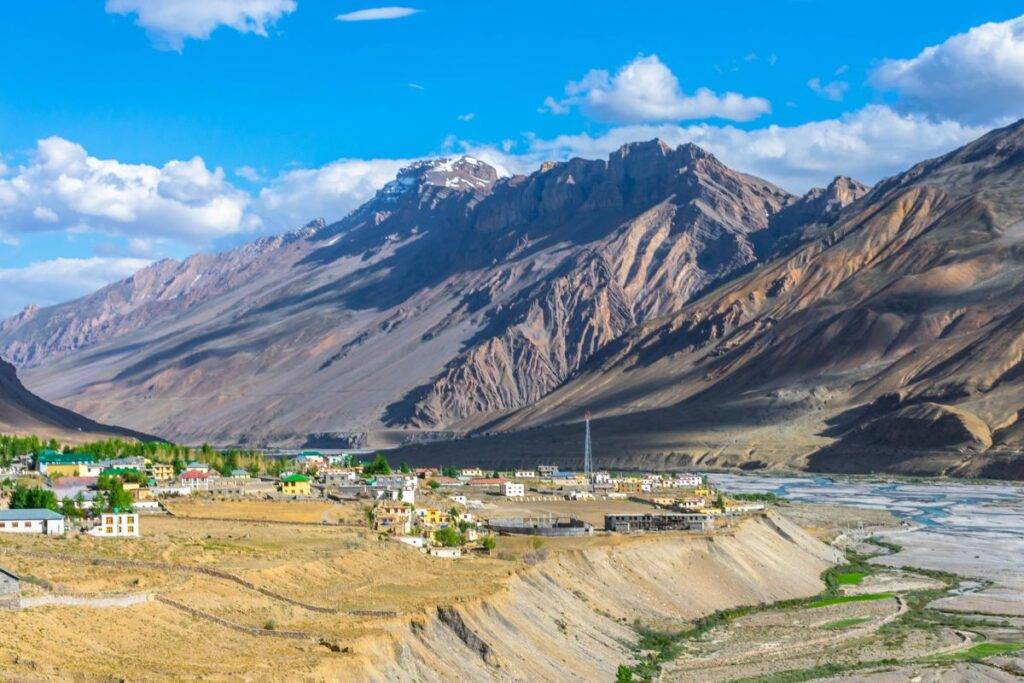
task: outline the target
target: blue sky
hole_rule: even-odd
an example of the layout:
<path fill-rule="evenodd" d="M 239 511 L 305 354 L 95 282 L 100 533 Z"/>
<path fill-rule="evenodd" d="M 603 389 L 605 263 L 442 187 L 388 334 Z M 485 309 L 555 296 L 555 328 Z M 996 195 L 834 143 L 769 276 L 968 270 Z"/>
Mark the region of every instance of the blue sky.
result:
<path fill-rule="evenodd" d="M 320 215 L 334 221 L 367 197 L 409 159 L 470 151 L 509 172 L 527 172 L 544 159 L 605 155 L 624 141 L 660 136 L 675 144 L 694 139 L 734 166 L 801 192 L 842 172 L 872 182 L 1024 114 L 1024 26 L 1019 3 L 1006 2 L 739 2 L 514 2 L 424 1 L 383 10 L 372 2 L 292 0 L 44 0 L 10 5 L 0 29 L 0 291 L 0 317 L 31 303 L 48 304 L 87 292 L 163 256 L 180 257 L 297 226 Z"/>

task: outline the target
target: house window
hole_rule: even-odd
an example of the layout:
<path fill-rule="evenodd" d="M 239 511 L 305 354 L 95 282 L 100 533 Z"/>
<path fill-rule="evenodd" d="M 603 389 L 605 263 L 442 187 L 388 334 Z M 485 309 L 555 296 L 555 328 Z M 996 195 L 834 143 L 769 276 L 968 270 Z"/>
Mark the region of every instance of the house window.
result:
<path fill-rule="evenodd" d="M 111 526 L 107 526 L 104 533 L 111 534 L 113 533 L 113 529 Z"/>
<path fill-rule="evenodd" d="M 134 527 L 130 525 L 127 528 L 127 532 L 130 533 L 134 533 Z"/>

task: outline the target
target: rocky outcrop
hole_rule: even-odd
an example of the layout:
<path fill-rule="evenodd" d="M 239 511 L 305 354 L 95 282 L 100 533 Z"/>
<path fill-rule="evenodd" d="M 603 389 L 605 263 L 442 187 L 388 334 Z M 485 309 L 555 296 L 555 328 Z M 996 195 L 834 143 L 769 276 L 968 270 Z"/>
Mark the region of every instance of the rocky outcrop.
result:
<path fill-rule="evenodd" d="M 364 205 L 337 223 L 315 223 L 288 235 L 261 240 L 226 253 L 159 263 L 86 298 L 11 319 L 0 332 L 0 351 L 23 367 L 31 387 L 90 415 L 148 429 L 182 441 L 301 444 L 325 434 L 366 434 L 370 444 L 407 442 L 415 433 L 462 432 L 541 399 L 634 325 L 676 311 L 698 294 L 755 265 L 773 217 L 797 199 L 766 182 L 731 170 L 698 147 L 653 141 L 626 145 L 606 159 L 547 164 L 534 174 L 499 179 L 491 166 L 469 157 L 414 163 Z"/>
<path fill-rule="evenodd" d="M 909 459 L 915 472 L 962 474 L 1014 470 L 1005 460 L 1021 457 L 1015 425 L 1024 399 L 1024 227 L 1024 122 L 993 132 L 963 148 L 886 181 L 837 212 L 824 229 L 801 237 L 796 247 L 748 273 L 723 284 L 668 316 L 639 325 L 602 351 L 568 381 L 537 402 L 490 426 L 497 431 L 542 426 L 535 436 L 552 453 L 578 441 L 578 428 L 548 426 L 575 418 L 583 401 L 604 417 L 594 427 L 609 436 L 605 446 L 619 458 L 658 460 L 673 453 L 677 461 L 729 467 L 757 460 L 770 466 L 841 467 L 835 448 L 812 456 L 863 423 L 854 419 L 871 406 L 872 431 L 884 433 L 889 453 L 879 461 L 858 460 L 851 468 L 904 471 Z M 888 406 L 875 403 L 881 397 L 896 394 L 901 398 Z M 521 433 L 509 450 L 528 449 Z M 501 448 L 495 444 L 475 440 L 475 449 Z"/>

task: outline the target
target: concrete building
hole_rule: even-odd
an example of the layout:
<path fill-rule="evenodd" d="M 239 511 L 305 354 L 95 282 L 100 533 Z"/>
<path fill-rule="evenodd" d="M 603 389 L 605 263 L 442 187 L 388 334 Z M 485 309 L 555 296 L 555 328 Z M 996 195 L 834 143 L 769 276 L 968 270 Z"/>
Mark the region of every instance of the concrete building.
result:
<path fill-rule="evenodd" d="M 687 530 L 691 521 L 688 514 L 669 512 L 658 512 L 654 513 L 605 514 L 605 530 L 623 533 L 628 533 L 638 531 L 658 531 Z"/>
<path fill-rule="evenodd" d="M 536 468 L 536 470 L 541 477 L 549 478 L 558 472 L 558 467 L 553 465 L 541 465 Z"/>
<path fill-rule="evenodd" d="M 173 468 L 170 464 L 160 463 L 153 463 L 149 468 L 149 473 L 152 478 L 159 482 L 168 481 L 174 478 L 174 472 Z"/>
<path fill-rule="evenodd" d="M 286 476 L 281 479 L 281 492 L 286 495 L 303 496 L 309 496 L 311 492 L 310 478 L 302 474 L 292 474 Z"/>
<path fill-rule="evenodd" d="M 459 470 L 461 476 L 473 478 L 474 477 L 483 477 L 484 473 L 482 469 L 474 467 L 475 468 L 463 468 Z"/>
<path fill-rule="evenodd" d="M 49 509 L 17 509 L 15 510 L 0 510 L 0 532 L 13 533 L 29 533 L 53 535 L 61 535 L 65 533 L 65 521 L 64 516 Z"/>
<path fill-rule="evenodd" d="M 380 532 L 402 535 L 409 535 L 412 528 L 412 510 L 404 504 L 398 503 L 380 503 L 374 509 L 374 529 Z"/>
<path fill-rule="evenodd" d="M 700 475 L 692 474 L 684 474 L 686 473 L 677 475 L 674 481 L 675 486 L 682 488 L 697 488 L 703 486 L 703 479 Z"/>
<path fill-rule="evenodd" d="M 20 577 L 4 568 L 0 568 L 0 603 L 14 603 L 18 601 L 20 597 Z"/>
<path fill-rule="evenodd" d="M 533 479 L 537 477 L 537 472 L 533 470 L 516 470 L 514 473 L 514 478 L 521 479 Z"/>
<path fill-rule="evenodd" d="M 185 468 L 185 472 L 194 472 L 209 473 L 211 468 L 207 465 L 198 461 L 192 461 L 187 464 Z"/>
<path fill-rule="evenodd" d="M 88 453 L 62 453 L 50 450 L 39 453 L 37 461 L 37 468 L 40 474 L 51 477 L 58 476 L 90 476 L 82 471 L 82 465 L 94 466 L 95 457 Z"/>
<path fill-rule="evenodd" d="M 190 490 L 190 491 L 207 490 L 209 489 L 212 477 L 211 472 L 192 469 L 189 469 L 182 473 L 180 480 L 181 486 Z"/>
<path fill-rule="evenodd" d="M 507 481 L 502 484 L 501 489 L 502 494 L 506 497 L 523 497 L 525 494 L 525 484 L 510 482 Z"/>
<path fill-rule="evenodd" d="M 135 513 L 102 513 L 97 525 L 88 531 L 89 535 L 100 537 L 136 537 L 140 536 L 139 521 L 139 515 Z"/>

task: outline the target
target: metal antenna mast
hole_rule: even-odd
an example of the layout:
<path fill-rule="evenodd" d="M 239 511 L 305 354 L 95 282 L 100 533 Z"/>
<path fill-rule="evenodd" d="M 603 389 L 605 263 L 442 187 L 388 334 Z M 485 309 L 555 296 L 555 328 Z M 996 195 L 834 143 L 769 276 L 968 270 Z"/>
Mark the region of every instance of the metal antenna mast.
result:
<path fill-rule="evenodd" d="M 593 469 L 591 443 L 590 420 L 590 411 L 585 409 L 585 434 L 584 457 L 584 474 L 588 483 L 593 483 Z"/>

